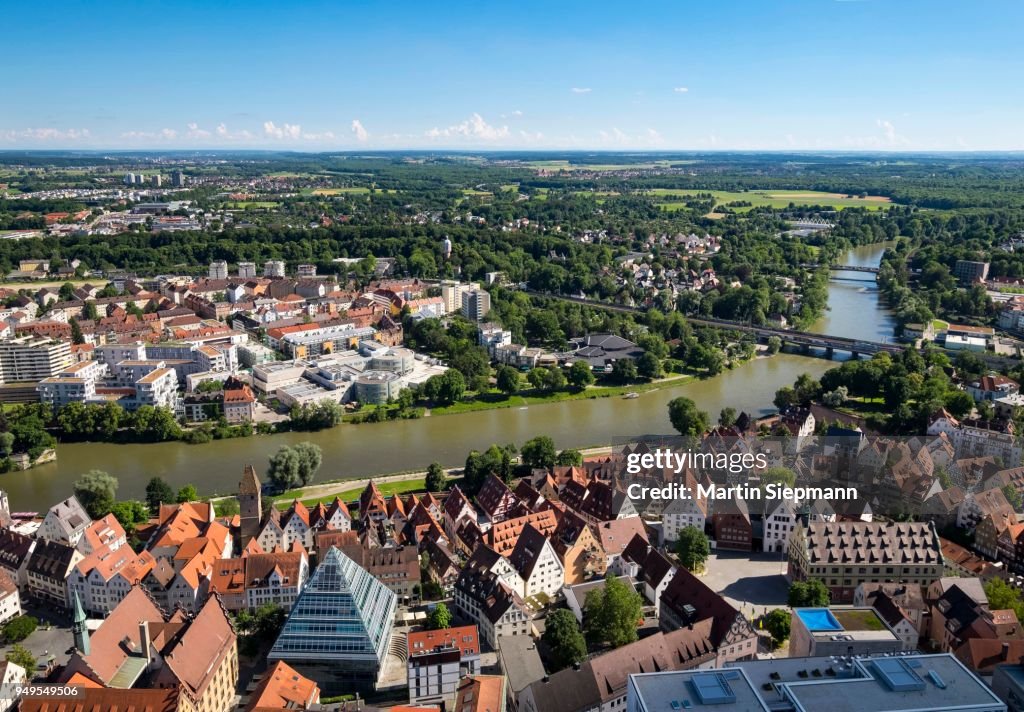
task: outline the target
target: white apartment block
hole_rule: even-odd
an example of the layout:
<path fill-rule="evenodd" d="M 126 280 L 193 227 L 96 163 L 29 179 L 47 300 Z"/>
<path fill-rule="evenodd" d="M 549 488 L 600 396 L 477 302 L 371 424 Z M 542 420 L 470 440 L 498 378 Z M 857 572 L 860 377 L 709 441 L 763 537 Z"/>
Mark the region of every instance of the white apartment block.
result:
<path fill-rule="evenodd" d="M 278 277 L 282 278 L 286 275 L 285 268 L 285 262 L 280 260 L 271 260 L 264 263 L 264 276 L 270 278 Z"/>
<path fill-rule="evenodd" d="M 140 378 L 135 384 L 137 406 L 149 405 L 155 407 L 163 407 L 176 410 L 178 399 L 178 380 L 174 370 L 167 368 L 159 368 Z"/>
<path fill-rule="evenodd" d="M 71 342 L 31 336 L 22 336 L 0 342 L 0 383 L 37 382 L 56 375 L 70 366 L 74 362 L 71 352 Z"/>
<path fill-rule="evenodd" d="M 224 280 L 228 279 L 228 266 L 226 261 L 222 260 L 216 260 L 210 263 L 208 275 L 210 280 Z"/>
<path fill-rule="evenodd" d="M 96 394 L 96 382 L 105 373 L 105 364 L 91 360 L 75 363 L 55 376 L 40 381 L 37 388 L 42 403 L 51 405 L 54 409 L 59 409 L 73 402 L 85 402 L 94 398 Z"/>

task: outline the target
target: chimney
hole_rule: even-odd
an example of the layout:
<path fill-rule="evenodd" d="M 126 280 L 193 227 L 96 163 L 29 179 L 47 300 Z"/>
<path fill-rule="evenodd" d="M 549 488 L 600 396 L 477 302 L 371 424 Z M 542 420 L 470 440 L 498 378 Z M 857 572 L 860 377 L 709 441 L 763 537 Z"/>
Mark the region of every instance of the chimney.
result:
<path fill-rule="evenodd" d="M 151 643 L 150 634 L 148 628 L 148 622 L 144 620 L 139 622 L 140 645 L 141 651 L 147 662 L 147 663 L 151 662 Z"/>
<path fill-rule="evenodd" d="M 1001 652 L 1000 659 L 1004 661 L 1008 659 L 1010 647 L 1010 644 L 1007 642 L 1003 642 L 1001 646 Z"/>

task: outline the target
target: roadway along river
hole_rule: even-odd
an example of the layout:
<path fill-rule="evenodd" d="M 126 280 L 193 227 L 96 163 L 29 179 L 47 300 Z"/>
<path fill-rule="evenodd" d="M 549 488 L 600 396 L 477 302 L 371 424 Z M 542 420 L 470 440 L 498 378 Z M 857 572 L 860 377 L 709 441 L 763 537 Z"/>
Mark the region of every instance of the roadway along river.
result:
<path fill-rule="evenodd" d="M 147 480 L 159 475 L 176 487 L 192 482 L 202 494 L 233 493 L 245 464 L 252 463 L 261 471 L 279 446 L 309 440 L 323 448 L 324 462 L 318 480 L 360 477 L 425 468 L 433 460 L 450 467 L 462 464 L 469 449 L 484 449 L 493 443 L 521 443 L 538 434 L 549 434 L 560 448 L 608 444 L 614 437 L 670 433 L 666 403 L 680 394 L 691 398 L 714 419 L 725 405 L 757 415 L 769 412 L 775 389 L 793 382 L 802 372 L 818 376 L 832 365 L 827 360 L 782 353 L 775 357 L 758 359 L 714 378 L 641 394 L 637 399 L 609 398 L 565 402 L 519 409 L 504 409 L 376 424 L 348 425 L 317 433 L 289 433 L 192 445 L 173 443 L 140 445 L 70 444 L 58 447 L 58 461 L 29 471 L 0 475 L 0 487 L 8 492 L 13 510 L 42 510 L 69 494 L 73 480 L 89 469 L 102 469 L 120 479 L 119 498 L 142 498 Z M 815 332 L 877 340 L 891 336 L 891 316 L 879 307 L 877 291 L 872 282 L 845 280 L 840 272 L 830 288 L 831 311 L 813 327 Z M 877 264 L 884 247 L 876 246 L 852 250 L 847 264 Z"/>

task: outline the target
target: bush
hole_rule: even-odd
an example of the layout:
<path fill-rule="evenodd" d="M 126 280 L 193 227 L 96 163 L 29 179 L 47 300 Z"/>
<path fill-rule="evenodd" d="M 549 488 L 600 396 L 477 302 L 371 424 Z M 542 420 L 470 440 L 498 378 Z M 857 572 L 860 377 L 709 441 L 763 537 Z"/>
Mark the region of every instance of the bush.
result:
<path fill-rule="evenodd" d="M 38 626 L 38 620 L 34 617 L 27 615 L 21 615 L 12 619 L 5 624 L 2 629 L 4 640 L 9 643 L 18 643 L 24 640 L 35 631 Z"/>

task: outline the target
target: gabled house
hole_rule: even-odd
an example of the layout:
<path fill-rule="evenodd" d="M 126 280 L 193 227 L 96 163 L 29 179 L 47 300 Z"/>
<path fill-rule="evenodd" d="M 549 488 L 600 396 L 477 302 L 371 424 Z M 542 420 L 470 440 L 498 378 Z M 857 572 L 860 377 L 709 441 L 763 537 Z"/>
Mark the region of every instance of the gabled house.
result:
<path fill-rule="evenodd" d="M 509 561 L 519 574 L 524 584 L 521 593 L 524 599 L 545 594 L 550 600 L 554 599 L 564 583 L 564 569 L 558 556 L 547 537 L 532 524 L 526 524 L 517 540 L 515 547 L 508 556 Z"/>
<path fill-rule="evenodd" d="M 76 497 L 73 496 L 55 505 L 49 509 L 37 533 L 37 538 L 47 541 L 62 543 L 72 547 L 77 545 L 83 533 L 92 521 Z"/>

